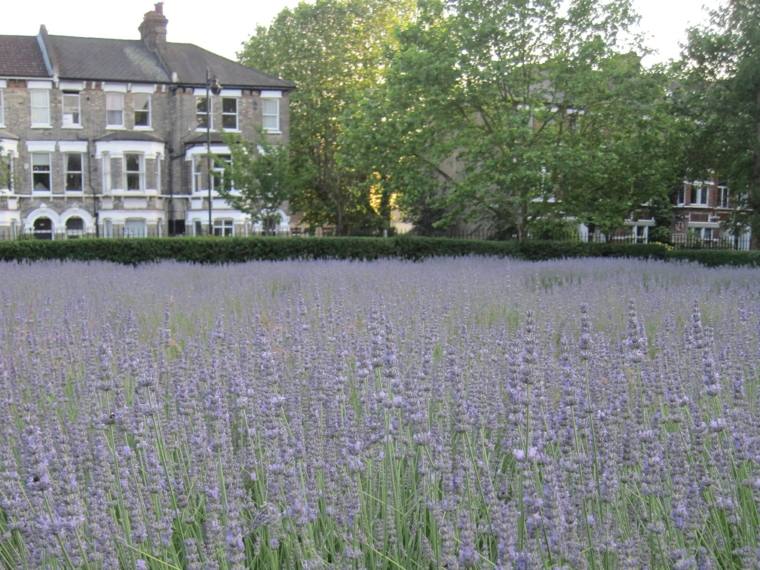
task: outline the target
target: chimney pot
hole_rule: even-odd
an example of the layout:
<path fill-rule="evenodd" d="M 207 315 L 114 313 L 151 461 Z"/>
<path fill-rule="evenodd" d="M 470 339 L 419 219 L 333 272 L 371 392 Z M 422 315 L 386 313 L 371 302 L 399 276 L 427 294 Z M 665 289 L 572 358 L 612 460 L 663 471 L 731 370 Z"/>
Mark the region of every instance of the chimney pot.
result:
<path fill-rule="evenodd" d="M 154 5 L 154 10 L 145 13 L 143 21 L 139 27 L 142 40 L 148 48 L 154 51 L 160 51 L 165 47 L 166 41 L 168 20 L 163 14 L 163 2 L 159 2 Z"/>

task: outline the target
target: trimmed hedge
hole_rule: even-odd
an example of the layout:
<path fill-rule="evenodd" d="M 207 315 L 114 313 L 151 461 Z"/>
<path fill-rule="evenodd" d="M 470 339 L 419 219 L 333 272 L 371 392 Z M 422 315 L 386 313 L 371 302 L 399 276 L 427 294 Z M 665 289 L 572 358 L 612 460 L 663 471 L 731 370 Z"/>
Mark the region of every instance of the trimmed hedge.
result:
<path fill-rule="evenodd" d="M 485 241 L 401 236 L 390 238 L 344 237 L 340 238 L 253 237 L 249 238 L 158 238 L 134 239 L 90 239 L 53 241 L 25 240 L 0 242 L 0 261 L 68 260 L 89 261 L 100 260 L 132 265 L 169 259 L 195 263 L 234 263 L 256 260 L 319 259 L 341 259 L 370 260 L 382 258 L 394 258 L 417 260 L 437 256 L 455 256 L 472 255 L 507 256 L 530 260 L 541 260 L 577 257 L 628 257 L 662 259 L 678 259 L 696 261 L 708 266 L 730 265 L 737 266 L 760 266 L 760 252 L 740 252 L 724 250 L 674 250 L 659 244 L 627 245 L 552 241 Z"/>

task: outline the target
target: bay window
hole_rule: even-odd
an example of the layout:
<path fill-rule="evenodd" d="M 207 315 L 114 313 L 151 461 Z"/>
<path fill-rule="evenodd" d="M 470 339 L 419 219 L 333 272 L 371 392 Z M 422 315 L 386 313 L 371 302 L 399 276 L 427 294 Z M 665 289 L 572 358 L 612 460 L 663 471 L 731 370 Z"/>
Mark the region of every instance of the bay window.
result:
<path fill-rule="evenodd" d="M 139 153 L 125 153 L 124 158 L 126 185 L 127 191 L 145 191 L 145 168 L 144 155 Z"/>

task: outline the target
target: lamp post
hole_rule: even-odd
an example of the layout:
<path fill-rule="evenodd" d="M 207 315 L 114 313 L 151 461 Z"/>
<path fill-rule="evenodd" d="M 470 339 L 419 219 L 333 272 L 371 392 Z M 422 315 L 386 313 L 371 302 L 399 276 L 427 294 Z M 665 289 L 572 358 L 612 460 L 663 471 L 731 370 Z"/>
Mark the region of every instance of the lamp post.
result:
<path fill-rule="evenodd" d="M 212 107 L 210 98 L 210 94 L 219 95 L 221 91 L 221 86 L 216 77 L 212 78 L 208 67 L 206 70 L 206 112 L 207 116 L 206 121 L 207 172 L 208 184 L 208 236 L 213 235 L 212 206 L 212 171 L 211 148 L 211 139 L 210 135 L 211 129 L 212 111 Z"/>

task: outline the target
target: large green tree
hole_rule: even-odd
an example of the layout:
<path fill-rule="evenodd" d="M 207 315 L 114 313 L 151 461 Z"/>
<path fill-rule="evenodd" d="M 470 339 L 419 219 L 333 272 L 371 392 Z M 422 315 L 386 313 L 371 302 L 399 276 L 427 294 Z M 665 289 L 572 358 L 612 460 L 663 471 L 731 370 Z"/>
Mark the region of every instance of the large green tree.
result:
<path fill-rule="evenodd" d="M 670 128 L 665 77 L 641 67 L 639 49 L 628 32 L 636 19 L 628 0 L 506 0 L 498 3 L 475 0 L 422 1 L 416 22 L 400 33 L 400 42 L 385 82 L 355 110 L 354 123 L 366 127 L 342 133 L 366 160 L 362 169 L 379 172 L 387 194 L 398 192 L 405 209 L 417 224 L 427 230 L 463 221 L 485 224 L 503 235 L 528 236 L 532 224 L 546 215 L 545 201 L 560 201 L 550 209 L 610 229 L 641 204 L 665 194 L 672 175 Z"/>
<path fill-rule="evenodd" d="M 731 221 L 737 232 L 744 223 L 751 224 L 755 244 L 760 236 L 760 4 L 755 0 L 730 0 L 720 9 L 713 10 L 706 25 L 689 30 L 688 42 L 681 61 L 680 78 L 676 92 L 679 116 L 689 121 L 692 127 L 691 144 L 687 150 L 689 169 L 685 174 L 693 178 L 714 177 L 727 182 L 737 205 L 749 207 L 751 211 L 739 212 Z"/>
<path fill-rule="evenodd" d="M 241 62 L 295 82 L 297 87 L 290 100 L 290 149 L 295 176 L 299 181 L 291 196 L 291 208 L 304 213 L 306 222 L 316 226 L 332 224 L 339 234 L 366 232 L 383 225 L 371 205 L 371 185 L 368 173 L 356 171 L 351 146 L 341 146 L 342 133 L 352 126 L 346 123 L 352 114 L 351 108 L 363 99 L 366 92 L 383 82 L 388 62 L 389 47 L 394 41 L 394 30 L 412 17 L 415 3 L 411 0 L 318 0 L 312 4 L 301 3 L 293 9 L 284 9 L 268 27 L 259 27 L 239 55 Z"/>

